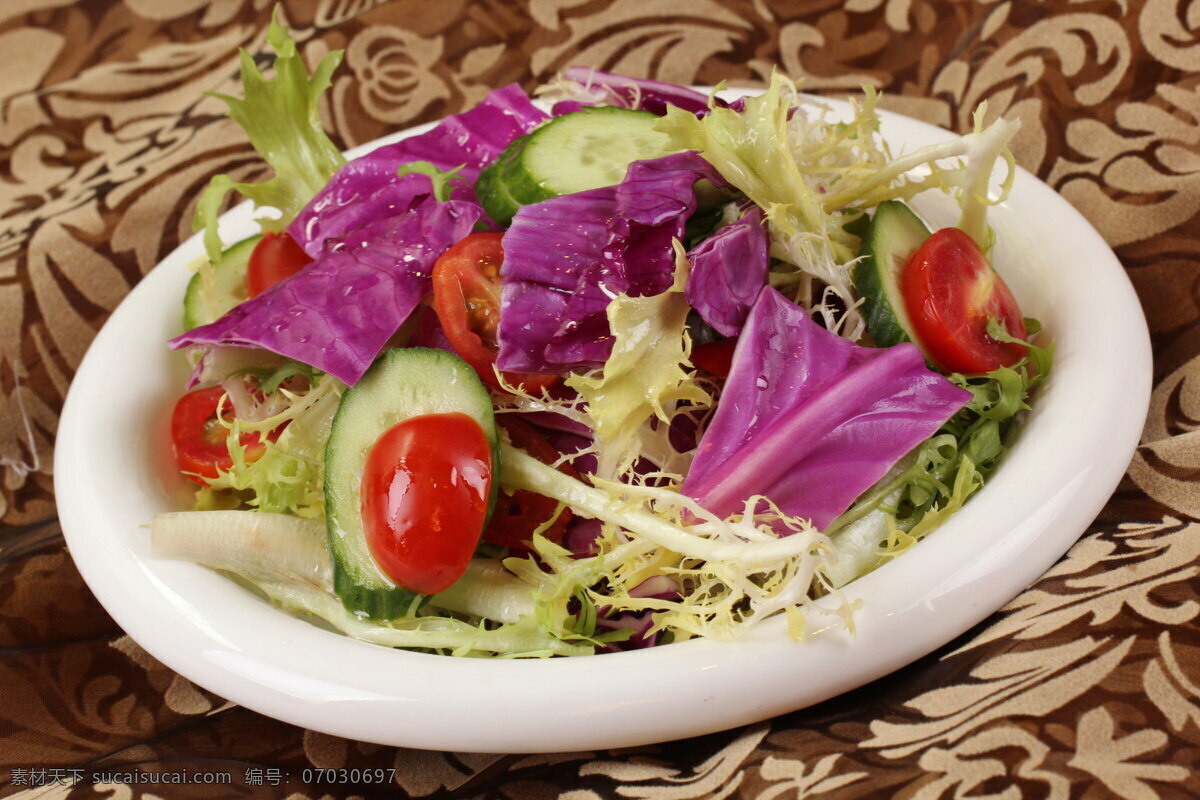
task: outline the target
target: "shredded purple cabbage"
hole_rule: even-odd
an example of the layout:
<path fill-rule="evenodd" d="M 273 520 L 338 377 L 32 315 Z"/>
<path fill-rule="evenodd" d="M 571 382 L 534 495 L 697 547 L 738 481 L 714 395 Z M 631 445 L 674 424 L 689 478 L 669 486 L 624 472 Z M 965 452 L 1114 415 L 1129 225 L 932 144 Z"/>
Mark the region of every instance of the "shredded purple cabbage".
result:
<path fill-rule="evenodd" d="M 607 616 L 607 608 L 601 605 L 597 610 L 596 630 L 600 632 L 624 629 L 629 629 L 633 631 L 629 638 L 622 641 L 614 642 L 603 647 L 602 652 L 614 652 L 652 647 L 659 643 L 659 633 L 649 633 L 654 621 L 653 617 L 656 612 L 652 610 L 638 611 L 625 611 L 611 616 Z M 642 582 L 629 591 L 629 596 L 635 598 L 650 598 L 669 601 L 677 601 L 681 596 L 680 583 L 671 575 L 655 575 Z"/>
<path fill-rule="evenodd" d="M 602 532 L 603 523 L 598 519 L 582 517 L 577 515 L 570 520 L 559 544 L 571 552 L 575 558 L 584 558 L 596 555 L 598 551 L 597 541 Z"/>
<path fill-rule="evenodd" d="M 170 348 L 199 347 L 206 350 L 219 347 L 242 347 L 263 349 L 313 366 L 353 386 L 430 289 L 430 271 L 435 260 L 453 244 L 467 235 L 483 214 L 476 204 L 460 201 L 424 203 L 400 215 L 373 220 L 336 240 L 329 240 L 321 257 L 293 276 L 240 305 L 216 321 L 171 340 Z"/>
<path fill-rule="evenodd" d="M 667 105 L 673 105 L 693 113 L 708 112 L 708 98 L 705 94 L 682 86 L 654 80 L 636 78 L 604 72 L 587 67 L 575 66 L 564 69 L 560 76 L 581 86 L 582 99 L 575 101 L 564 101 L 564 104 L 573 102 L 575 106 L 560 111 L 556 104 L 554 111 L 556 115 L 567 110 L 576 110 L 585 103 L 596 105 L 608 105 L 645 110 L 660 115 L 666 114 Z"/>
<path fill-rule="evenodd" d="M 702 178 L 725 185 L 713 167 L 692 151 L 634 163 L 621 184 L 553 198 L 520 208 L 505 236 L 498 365 L 501 370 L 523 372 L 559 372 L 571 369 L 590 369 L 602 365 L 612 350 L 612 336 L 606 316 L 607 306 L 618 292 L 636 296 L 659 294 L 672 284 L 675 256 L 671 239 L 683 237 L 685 223 L 696 207 L 695 183 Z"/>
<path fill-rule="evenodd" d="M 724 336 L 733 337 L 740 332 L 752 305 L 767 284 L 769 263 L 769 241 L 761 209 L 752 205 L 740 219 L 718 230 L 695 247 L 689 254 L 692 267 L 685 289 L 686 299 L 705 322 Z"/>
<path fill-rule="evenodd" d="M 898 460 L 930 436 L 968 401 L 970 394 L 927 368 L 919 349 L 908 343 L 885 349 L 862 347 L 828 332 L 810 319 L 806 312 L 769 287 L 762 290 L 743 328 L 717 411 L 703 437 L 681 490 L 720 517 L 739 511 L 747 497 L 766 495 L 787 514 L 810 519 L 817 528 L 825 528 Z"/>

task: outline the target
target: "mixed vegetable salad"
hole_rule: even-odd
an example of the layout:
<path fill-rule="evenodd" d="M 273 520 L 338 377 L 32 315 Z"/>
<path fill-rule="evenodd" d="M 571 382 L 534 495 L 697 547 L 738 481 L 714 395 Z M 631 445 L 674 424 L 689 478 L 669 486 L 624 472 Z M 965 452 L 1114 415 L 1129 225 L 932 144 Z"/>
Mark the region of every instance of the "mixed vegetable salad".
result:
<path fill-rule="evenodd" d="M 214 177 L 196 214 L 207 251 L 183 297 L 184 333 L 171 341 L 196 367 L 172 415 L 172 443 L 180 471 L 195 483 L 195 509 L 156 516 L 151 530 L 155 554 L 206 564 L 256 588 L 274 602 L 365 641 L 460 656 L 560 656 L 648 647 L 699 636 L 730 639 L 779 612 L 799 639 L 816 601 L 900 553 L 952 515 L 992 475 L 1052 356 L 989 261 L 993 235 L 985 220 L 994 166 L 1006 162 L 1002 199 L 1015 172 L 1007 145 L 1018 125 L 1000 119 L 955 140 L 895 156 L 878 134 L 877 96 L 867 89 L 841 120 L 777 73 L 763 94 L 732 102 L 668 84 L 571 67 L 534 100 L 513 84 L 430 129 L 347 162 L 321 129 L 316 106 L 341 55 L 331 52 L 310 75 L 284 27 L 273 23 L 274 77 L 243 56 L 244 98 L 223 97 L 274 175 L 261 184 Z M 217 214 L 230 190 L 263 207 L 261 235 L 226 246 L 217 235 Z M 931 231 L 907 201 L 929 190 L 950 193 L 962 207 L 959 225 Z"/>

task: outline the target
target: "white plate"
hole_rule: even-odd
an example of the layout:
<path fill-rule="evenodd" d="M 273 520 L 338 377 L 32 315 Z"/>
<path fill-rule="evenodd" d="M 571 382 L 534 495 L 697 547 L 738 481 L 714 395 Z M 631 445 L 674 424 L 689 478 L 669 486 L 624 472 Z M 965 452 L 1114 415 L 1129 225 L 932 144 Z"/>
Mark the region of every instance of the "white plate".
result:
<path fill-rule="evenodd" d="M 1060 195 L 1022 171 L 1008 200 L 990 213 L 997 232 L 996 263 L 1028 315 L 1039 317 L 1057 344 L 1055 370 L 1011 452 L 991 483 L 953 519 L 907 554 L 847 587 L 848 598 L 861 601 L 854 638 L 832 623 L 801 644 L 788 639 L 782 619 L 768 621 L 739 643 L 695 641 L 641 651 L 571 659 L 508 661 L 461 659 L 397 651 L 345 639 L 276 610 L 230 580 L 193 564 L 149 559 L 147 523 L 156 512 L 187 507 L 187 490 L 173 479 L 166 420 L 187 371 L 164 342 L 177 332 L 188 265 L 203 253 L 199 237 L 191 238 L 137 285 L 99 333 L 78 371 L 62 414 L 55 465 L 57 504 L 69 548 L 85 580 L 114 619 L 153 656 L 192 681 L 232 701 L 289 723 L 353 739 L 428 749 L 481 752 L 546 752 L 630 746 L 713 732 L 802 708 L 874 680 L 928 653 L 990 615 L 1049 568 L 1091 523 L 1123 475 L 1142 427 L 1151 383 L 1151 357 L 1145 319 L 1123 269 L 1096 231 Z M 886 113 L 883 132 L 898 152 L 947 138 L 945 130 Z M 238 207 L 222 221 L 226 242 L 254 233 L 247 207 Z M 941 224 L 953 224 L 953 209 L 941 201 L 921 209 Z"/>

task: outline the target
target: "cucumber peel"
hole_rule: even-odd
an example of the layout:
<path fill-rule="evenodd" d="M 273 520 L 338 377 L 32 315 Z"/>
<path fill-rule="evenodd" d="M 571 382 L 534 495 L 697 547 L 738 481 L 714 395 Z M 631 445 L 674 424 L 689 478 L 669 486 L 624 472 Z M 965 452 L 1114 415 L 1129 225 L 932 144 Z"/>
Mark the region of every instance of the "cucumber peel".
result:
<path fill-rule="evenodd" d="M 183 303 L 183 323 L 185 331 L 213 322 L 247 299 L 246 278 L 250 257 L 261 238 L 261 233 L 236 243 L 223 251 L 220 260 L 214 264 L 210 261 L 203 263 L 190 280 L 185 291 Z"/>
<path fill-rule="evenodd" d="M 862 240 L 861 257 L 854 269 L 854 288 L 863 301 L 862 311 L 868 331 L 879 347 L 888 347 L 904 342 L 919 343 L 912 326 L 899 285 L 900 276 L 908 260 L 931 234 L 924 222 L 904 202 L 891 200 L 880 203 Z"/>

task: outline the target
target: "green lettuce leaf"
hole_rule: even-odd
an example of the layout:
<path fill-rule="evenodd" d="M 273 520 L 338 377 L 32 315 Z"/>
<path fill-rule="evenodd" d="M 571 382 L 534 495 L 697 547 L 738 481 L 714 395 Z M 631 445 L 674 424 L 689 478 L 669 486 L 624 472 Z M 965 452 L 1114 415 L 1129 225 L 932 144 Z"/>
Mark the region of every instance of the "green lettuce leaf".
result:
<path fill-rule="evenodd" d="M 252 200 L 256 206 L 277 208 L 281 213 L 279 219 L 261 219 L 263 230 L 281 231 L 345 162 L 340 152 L 322 129 L 318 111 L 318 98 L 331 84 L 331 75 L 341 61 L 343 51 L 332 51 L 325 56 L 311 76 L 285 26 L 273 18 L 268 34 L 268 42 L 275 54 L 275 77 L 266 79 L 248 52 L 241 51 L 241 75 L 244 97 L 238 98 L 213 92 L 228 105 L 230 115 L 246 132 L 254 148 L 274 171 L 274 177 L 262 183 L 236 183 L 227 175 L 214 176 L 200 201 L 193 223 L 194 230 L 205 230 L 205 248 L 214 263 L 219 263 L 222 249 L 217 230 L 217 215 L 228 192 L 233 190 Z"/>
<path fill-rule="evenodd" d="M 989 334 L 998 340 L 1026 346 L 1028 354 L 1013 366 L 1001 367 L 983 375 L 951 374 L 949 380 L 973 394 L 964 408 L 944 424 L 935 436 L 919 446 L 827 528 L 836 557 L 825 573 L 831 585 L 837 588 L 876 568 L 887 559 L 899 554 L 941 525 L 985 484 L 998 467 L 1034 391 L 1050 374 L 1054 345 L 1041 346 L 1012 337 L 998 322 L 989 326 Z M 1041 330 L 1040 322 L 1027 318 L 1026 326 L 1030 340 Z"/>

